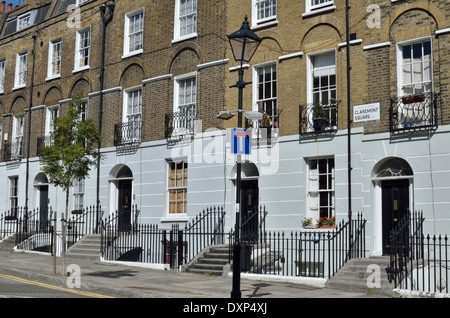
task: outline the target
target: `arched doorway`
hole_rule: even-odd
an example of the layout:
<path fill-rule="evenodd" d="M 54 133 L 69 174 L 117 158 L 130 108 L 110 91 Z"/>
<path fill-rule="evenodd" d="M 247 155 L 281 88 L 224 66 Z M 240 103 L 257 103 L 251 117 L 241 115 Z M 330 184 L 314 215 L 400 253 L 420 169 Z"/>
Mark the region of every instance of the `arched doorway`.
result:
<path fill-rule="evenodd" d="M 118 217 L 118 223 L 120 231 L 127 231 L 131 229 L 132 211 L 132 190 L 133 174 L 130 168 L 125 165 L 121 164 L 114 167 L 111 171 L 109 176 L 110 186 L 110 194 L 111 212 L 116 212 Z"/>
<path fill-rule="evenodd" d="M 390 241 L 389 237 L 391 232 L 397 225 L 399 221 L 405 214 L 413 209 L 413 172 L 408 162 L 401 158 L 391 157 L 381 161 L 374 167 L 372 175 L 372 180 L 375 186 L 374 207 L 375 217 L 375 226 L 379 228 L 375 230 L 375 237 L 378 232 L 378 239 L 375 243 L 383 256 L 390 253 Z"/>
<path fill-rule="evenodd" d="M 259 171 L 255 164 L 251 162 L 243 162 L 241 168 L 241 177 L 240 200 L 241 205 L 240 209 L 241 215 L 241 239 L 244 241 L 254 241 L 258 239 L 259 215 L 259 183 L 258 185 Z M 236 165 L 232 171 L 231 177 L 235 182 L 236 178 Z"/>
<path fill-rule="evenodd" d="M 48 179 L 44 173 L 40 173 L 36 175 L 33 183 L 35 190 L 36 206 L 39 210 L 39 221 L 41 229 L 45 229 L 48 223 L 49 203 L 48 193 L 49 191 L 49 184 Z"/>

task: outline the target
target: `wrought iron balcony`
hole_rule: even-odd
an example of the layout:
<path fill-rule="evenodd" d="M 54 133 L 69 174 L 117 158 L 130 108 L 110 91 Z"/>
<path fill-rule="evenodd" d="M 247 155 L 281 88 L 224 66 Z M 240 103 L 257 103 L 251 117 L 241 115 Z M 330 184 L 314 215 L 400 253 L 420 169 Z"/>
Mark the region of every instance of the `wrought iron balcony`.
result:
<path fill-rule="evenodd" d="M 43 137 L 38 137 L 37 140 L 37 156 L 41 156 L 42 155 L 42 151 L 43 147 L 50 146 L 53 144 L 52 141 L 51 136 L 48 135 Z"/>
<path fill-rule="evenodd" d="M 245 128 L 252 128 L 252 141 L 255 141 L 257 143 L 264 143 L 264 140 L 268 142 L 272 140 L 276 140 L 279 136 L 279 116 L 282 112 L 278 108 L 275 101 L 264 101 L 258 103 L 258 111 L 264 115 L 261 121 L 255 121 L 245 118 Z"/>
<path fill-rule="evenodd" d="M 335 133 L 338 129 L 338 107 L 339 101 L 335 101 L 327 104 L 321 104 L 313 103 L 305 105 L 301 105 L 299 108 L 299 125 L 300 135 L 311 135 L 331 133 Z"/>
<path fill-rule="evenodd" d="M 114 146 L 120 146 L 139 143 L 141 142 L 141 132 L 142 120 L 136 120 L 134 121 L 115 124 L 114 131 Z"/>
<path fill-rule="evenodd" d="M 403 131 L 420 130 L 424 130 L 437 127 L 437 93 L 426 93 L 422 94 L 391 99 L 390 116 L 390 128 L 392 133 L 398 133 Z"/>
<path fill-rule="evenodd" d="M 3 144 L 2 151 L 2 161 L 6 162 L 9 161 L 18 161 L 22 159 L 23 157 L 23 138 L 19 137 L 14 139 L 15 141 L 11 143 L 7 142 Z"/>
<path fill-rule="evenodd" d="M 195 123 L 198 113 L 195 108 L 195 105 L 180 107 L 180 111 L 166 114 L 165 117 L 165 139 L 182 139 L 183 137 L 192 136 L 195 134 Z"/>

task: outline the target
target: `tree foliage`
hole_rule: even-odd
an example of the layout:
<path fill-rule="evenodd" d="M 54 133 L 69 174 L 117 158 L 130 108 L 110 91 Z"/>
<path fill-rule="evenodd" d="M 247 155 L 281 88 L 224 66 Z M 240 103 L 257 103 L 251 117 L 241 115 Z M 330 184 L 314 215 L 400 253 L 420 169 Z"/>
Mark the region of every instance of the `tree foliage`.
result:
<path fill-rule="evenodd" d="M 70 189 L 73 185 L 75 180 L 84 179 L 88 176 L 92 167 L 97 166 L 97 162 L 101 155 L 97 150 L 97 145 L 101 140 L 101 135 L 98 131 L 96 124 L 93 120 L 81 118 L 83 104 L 82 100 L 78 98 L 71 101 L 66 112 L 63 116 L 55 118 L 53 123 L 54 129 L 50 137 L 50 143 L 42 149 L 42 160 L 43 164 L 42 171 L 47 175 L 50 183 L 63 189 L 66 194 L 66 218 L 68 211 L 68 202 Z"/>

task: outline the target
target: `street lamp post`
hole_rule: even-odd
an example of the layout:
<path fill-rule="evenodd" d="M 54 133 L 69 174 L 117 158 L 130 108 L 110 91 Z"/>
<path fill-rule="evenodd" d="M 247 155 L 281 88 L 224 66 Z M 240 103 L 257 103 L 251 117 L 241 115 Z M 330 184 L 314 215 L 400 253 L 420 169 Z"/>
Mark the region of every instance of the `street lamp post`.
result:
<path fill-rule="evenodd" d="M 109 5 L 104 4 L 99 7 L 101 15 L 103 27 L 102 30 L 102 42 L 101 61 L 100 78 L 99 76 L 100 84 L 100 96 L 98 118 L 98 131 L 101 135 L 102 131 L 103 105 L 104 76 L 105 62 L 105 56 L 106 34 L 106 28 L 108 24 L 112 21 L 114 13 L 115 7 L 115 0 L 108 4 Z M 96 198 L 97 228 L 100 218 L 100 200 L 99 196 L 100 186 L 100 162 L 101 158 L 98 155 L 97 164 L 97 177 Z M 100 154 L 101 148 L 101 143 L 99 140 L 98 145 L 98 151 Z M 106 12 L 108 8 L 109 14 L 106 18 Z"/>
<path fill-rule="evenodd" d="M 228 37 L 233 55 L 235 60 L 241 64 L 238 73 L 239 77 L 235 85 L 231 86 L 238 88 L 238 128 L 242 128 L 242 115 L 243 93 L 243 89 L 247 84 L 251 84 L 251 82 L 244 82 L 243 77 L 243 62 L 249 62 L 256 51 L 261 41 L 261 39 L 250 29 L 247 17 L 246 15 L 244 21 L 239 30 L 227 36 Z M 240 283 L 241 255 L 240 232 L 240 198 L 241 176 L 241 156 L 239 153 L 237 156 L 236 183 L 236 212 L 235 235 L 235 239 L 233 247 L 233 274 L 231 298 L 241 298 Z"/>

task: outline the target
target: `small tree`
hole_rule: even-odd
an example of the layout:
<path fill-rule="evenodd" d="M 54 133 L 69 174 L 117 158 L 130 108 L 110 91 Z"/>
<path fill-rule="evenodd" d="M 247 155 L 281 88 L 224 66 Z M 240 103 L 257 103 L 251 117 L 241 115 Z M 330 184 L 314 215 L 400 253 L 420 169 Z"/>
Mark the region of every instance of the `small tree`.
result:
<path fill-rule="evenodd" d="M 87 178 L 91 167 L 96 166 L 98 160 L 101 155 L 97 150 L 96 146 L 101 140 L 101 136 L 94 121 L 81 118 L 83 103 L 81 99 L 78 98 L 71 101 L 65 115 L 60 117 L 55 118 L 53 124 L 54 130 L 50 137 L 51 141 L 48 146 L 43 147 L 42 152 L 42 160 L 44 165 L 42 170 L 48 177 L 51 184 L 62 188 L 66 195 L 65 206 L 65 219 L 68 219 L 69 192 L 75 180 Z"/>

